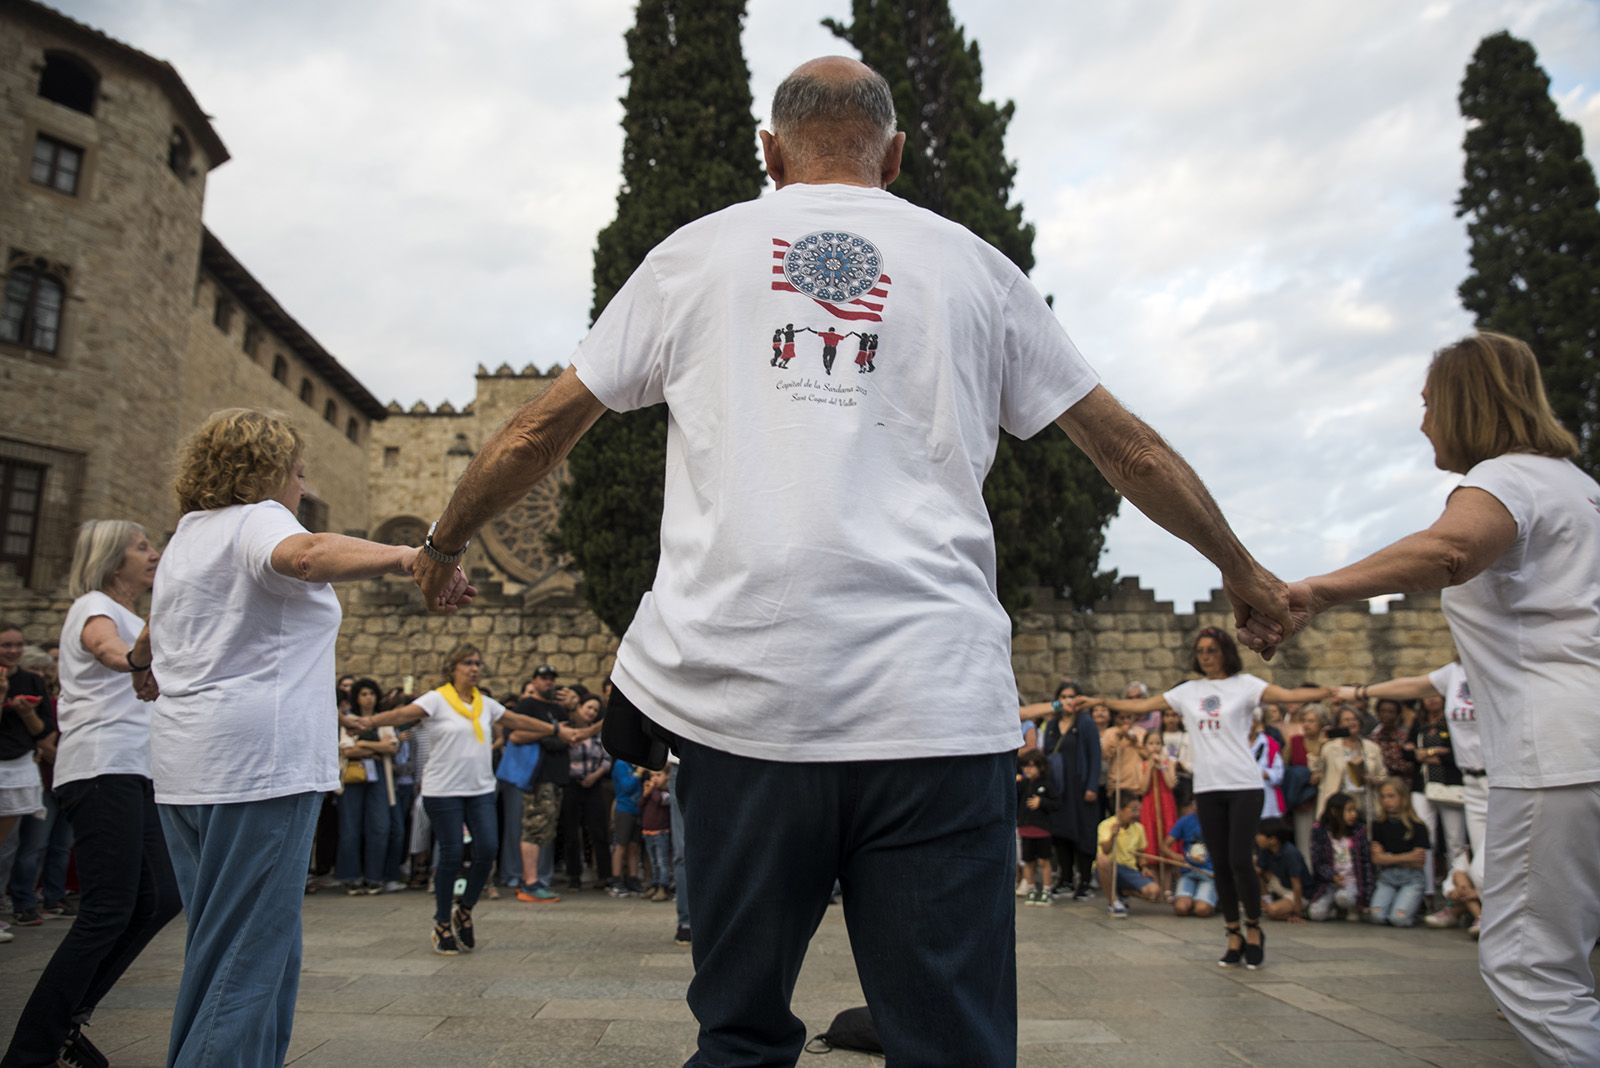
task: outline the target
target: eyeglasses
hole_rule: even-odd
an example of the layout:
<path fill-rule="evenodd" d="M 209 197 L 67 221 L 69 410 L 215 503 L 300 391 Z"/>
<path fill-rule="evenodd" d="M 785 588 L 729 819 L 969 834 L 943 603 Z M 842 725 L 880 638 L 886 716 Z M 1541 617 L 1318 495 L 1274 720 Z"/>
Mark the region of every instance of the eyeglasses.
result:
<path fill-rule="evenodd" d="M 482 666 L 483 662 L 481 659 L 474 659 L 476 658 L 458 661 L 458 666 Z"/>

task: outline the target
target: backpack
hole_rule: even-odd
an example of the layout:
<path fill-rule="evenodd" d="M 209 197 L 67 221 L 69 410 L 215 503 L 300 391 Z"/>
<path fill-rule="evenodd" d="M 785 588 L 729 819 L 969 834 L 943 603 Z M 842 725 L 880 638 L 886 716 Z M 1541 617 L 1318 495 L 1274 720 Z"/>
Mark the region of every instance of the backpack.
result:
<path fill-rule="evenodd" d="M 816 1036 L 807 1044 L 806 1052 L 814 1054 L 824 1054 L 837 1049 L 880 1054 L 884 1052 L 868 1007 L 864 1006 L 845 1010 L 836 1015 L 828 1030 Z M 812 1049 L 817 1043 L 821 1043 L 824 1048 Z"/>

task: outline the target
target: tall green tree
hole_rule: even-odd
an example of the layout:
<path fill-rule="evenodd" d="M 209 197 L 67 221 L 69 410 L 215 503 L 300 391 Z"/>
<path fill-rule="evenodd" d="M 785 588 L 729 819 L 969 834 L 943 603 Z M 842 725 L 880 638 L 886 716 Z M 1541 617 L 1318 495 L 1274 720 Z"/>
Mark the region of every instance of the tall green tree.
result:
<path fill-rule="evenodd" d="M 1502 31 L 1482 40 L 1466 70 L 1458 100 L 1466 121 L 1464 181 L 1455 211 L 1468 219 L 1471 272 L 1459 288 L 1460 299 L 1481 327 L 1526 339 L 1539 358 L 1552 404 L 1565 425 L 1578 435 L 1584 451 L 1579 463 L 1592 475 L 1600 476 L 1600 231 L 1600 193 L 1577 126 L 1561 118 L 1549 92 L 1549 80 L 1529 43 Z"/>
<path fill-rule="evenodd" d="M 890 191 L 961 224 L 997 248 L 1024 272 L 1032 271 L 1034 229 L 1012 197 L 1017 166 L 1006 158 L 1004 141 L 1015 107 L 982 100 L 982 66 L 978 44 L 967 42 L 946 0 L 852 0 L 850 24 L 825 19 L 824 24 L 889 81 L 906 141 L 902 173 Z M 996 537 L 999 596 L 1013 618 L 1029 605 L 1032 587 L 1049 586 L 1084 606 L 1106 593 L 1114 576 L 1098 572 L 1106 525 L 1117 510 L 1121 499 L 1059 429 L 1052 427 L 1025 441 L 1003 434 L 984 491 Z"/>
<path fill-rule="evenodd" d="M 639 0 L 634 26 L 625 34 L 630 65 L 625 106 L 622 178 L 615 219 L 599 233 L 593 269 L 594 293 L 591 321 L 601 313 L 654 246 L 685 224 L 725 206 L 759 197 L 765 176 L 755 154 L 756 129 L 741 36 L 746 0 Z M 657 571 L 665 462 L 666 411 L 661 404 L 638 412 L 605 414 L 570 453 L 556 541 L 582 571 L 585 599 L 617 635 L 626 630 Z"/>

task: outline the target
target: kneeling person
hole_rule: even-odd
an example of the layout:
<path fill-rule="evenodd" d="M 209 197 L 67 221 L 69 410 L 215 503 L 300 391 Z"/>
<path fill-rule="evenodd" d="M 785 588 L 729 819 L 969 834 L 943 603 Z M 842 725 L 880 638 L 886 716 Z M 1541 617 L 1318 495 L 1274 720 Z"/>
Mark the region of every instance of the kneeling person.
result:
<path fill-rule="evenodd" d="M 1203 839 L 1195 804 L 1192 798 L 1184 806 L 1183 814 L 1173 826 L 1165 844 L 1168 856 L 1182 865 L 1176 886 L 1173 907 L 1176 915 L 1208 918 L 1214 914 L 1218 898 L 1210 852 Z"/>
<path fill-rule="evenodd" d="M 1155 901 L 1159 896 L 1159 887 L 1147 869 L 1146 859 L 1147 841 L 1144 828 L 1140 821 L 1140 802 L 1138 798 L 1129 798 L 1123 802 L 1115 814 L 1102 822 L 1098 829 L 1099 852 L 1097 858 L 1097 868 L 1100 884 L 1108 899 L 1108 913 L 1115 918 L 1125 918 L 1129 911 L 1121 899 L 1122 894 L 1134 894 L 1147 901 Z"/>

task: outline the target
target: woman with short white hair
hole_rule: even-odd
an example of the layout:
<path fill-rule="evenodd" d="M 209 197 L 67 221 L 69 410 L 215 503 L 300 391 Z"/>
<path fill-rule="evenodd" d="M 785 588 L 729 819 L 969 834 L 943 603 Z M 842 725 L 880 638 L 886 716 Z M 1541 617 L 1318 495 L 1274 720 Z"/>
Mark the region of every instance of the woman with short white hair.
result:
<path fill-rule="evenodd" d="M 173 1015 L 169 1068 L 277 1068 L 289 1046 L 301 958 L 301 903 L 321 795 L 339 786 L 334 648 L 342 613 L 331 583 L 411 573 L 418 550 L 329 533 L 309 533 L 295 518 L 306 486 L 302 437 L 283 417 L 243 408 L 214 413 L 181 447 L 176 487 L 181 514 L 155 582 L 150 628 L 155 674 L 162 689 L 153 722 L 151 755 L 156 799 L 189 922 L 183 974 Z M 447 610 L 472 594 L 458 568 L 434 606 Z"/>
<path fill-rule="evenodd" d="M 80 527 L 68 581 L 72 600 L 60 637 L 59 744 L 54 769 L 54 794 L 75 835 L 81 898 L 78 915 L 42 973 L 18 1021 L 4 1064 L 95 1063 L 94 1048 L 79 1028 L 144 947 L 179 910 L 179 897 L 154 801 L 149 762 L 149 710 L 129 684 L 129 674 L 149 663 L 147 635 L 136 605 L 151 590 L 160 556 L 139 524 L 118 520 L 91 520 Z"/>

